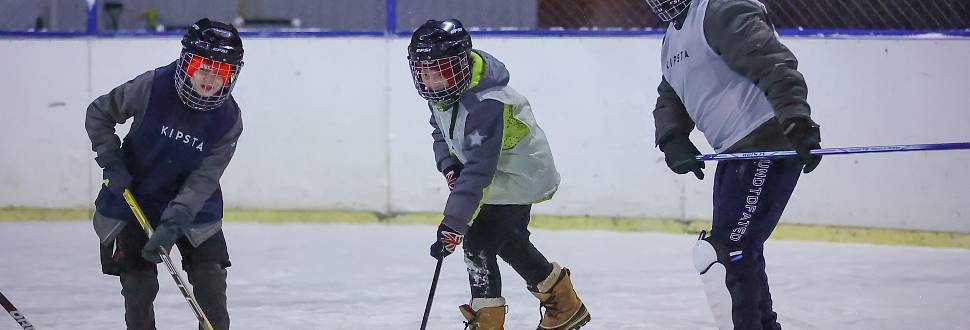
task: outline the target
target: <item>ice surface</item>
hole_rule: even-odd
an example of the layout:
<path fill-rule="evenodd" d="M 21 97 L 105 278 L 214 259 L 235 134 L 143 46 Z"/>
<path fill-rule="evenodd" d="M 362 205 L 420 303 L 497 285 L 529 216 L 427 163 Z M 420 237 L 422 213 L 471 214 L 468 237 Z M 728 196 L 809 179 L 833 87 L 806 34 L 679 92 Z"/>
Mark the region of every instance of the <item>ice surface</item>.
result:
<path fill-rule="evenodd" d="M 416 329 L 420 322 L 435 263 L 426 253 L 435 233 L 433 226 L 373 225 L 259 224 L 227 223 L 226 232 L 233 264 L 229 274 L 229 297 L 233 329 Z M 970 329 L 970 250 L 795 242 L 769 241 L 766 254 L 775 308 L 785 329 Z M 694 236 L 669 234 L 534 230 L 533 241 L 547 257 L 571 269 L 575 287 L 591 311 L 592 321 L 584 329 L 713 329 L 713 323 L 690 258 Z M 88 222 L 0 222 L 0 290 L 40 329 L 124 329 L 122 299 L 117 278 L 100 274 L 97 239 Z M 428 329 L 462 329 L 462 319 L 456 307 L 469 299 L 466 271 L 459 255 L 446 258 Z M 539 316 L 537 301 L 525 290 L 525 283 L 503 263 L 504 294 L 510 307 L 506 329 L 535 329 Z M 155 307 L 159 329 L 192 329 L 194 317 L 162 266 L 159 280 L 161 287 Z M 0 316 L 0 329 L 20 329 L 12 319 Z"/>

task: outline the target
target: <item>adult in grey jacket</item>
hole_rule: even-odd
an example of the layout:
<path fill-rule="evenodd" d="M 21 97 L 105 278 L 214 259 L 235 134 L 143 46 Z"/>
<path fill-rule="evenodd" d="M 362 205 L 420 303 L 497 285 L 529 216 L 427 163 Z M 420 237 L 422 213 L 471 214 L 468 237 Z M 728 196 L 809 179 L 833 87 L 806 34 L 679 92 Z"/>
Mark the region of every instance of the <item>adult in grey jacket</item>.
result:
<path fill-rule="evenodd" d="M 734 152 L 794 149 L 799 157 L 779 160 L 723 161 L 718 163 L 714 180 L 714 209 L 712 229 L 709 236 L 703 232 L 694 250 L 694 261 L 703 283 L 717 326 L 721 329 L 780 329 L 769 292 L 763 249 L 764 243 L 775 228 L 801 174 L 813 171 L 822 157 L 810 155 L 810 150 L 820 148 L 819 126 L 811 119 L 805 79 L 797 70 L 797 59 L 779 40 L 769 20 L 764 6 L 755 0 L 646 0 L 651 8 L 662 19 L 670 22 L 662 46 L 661 64 L 663 77 L 658 88 L 659 95 L 654 112 L 657 144 L 664 153 L 667 165 L 677 174 L 693 173 L 698 179 L 704 179 L 703 163 L 694 158 L 700 153 L 688 137 L 695 125 L 717 152 Z"/>
<path fill-rule="evenodd" d="M 471 329 L 502 329 L 507 307 L 501 293 L 501 279 L 496 256 L 508 262 L 527 283 L 527 287 L 546 309 L 538 329 L 576 329 L 590 320 L 589 314 L 572 287 L 569 270 L 547 260 L 528 239 L 531 204 L 551 199 L 560 181 L 545 134 L 537 124 L 527 99 L 508 86 L 509 74 L 502 62 L 483 51 L 472 48 L 470 36 L 458 20 L 429 20 L 415 31 L 408 49 L 408 57 L 416 90 L 428 102 L 431 118 L 433 145 L 438 170 L 444 175 L 451 190 L 430 254 L 439 260 L 450 254 L 462 242 L 472 296 L 470 304 L 459 306 Z"/>
<path fill-rule="evenodd" d="M 85 126 L 97 156 L 96 161 L 104 170 L 104 184 L 95 203 L 94 226 L 101 241 L 103 273 L 120 277 L 125 304 L 125 317 L 128 329 L 155 329 L 153 303 L 158 290 L 157 271 L 160 250 L 170 251 L 177 244 L 183 258 L 182 263 L 200 305 L 215 329 L 229 329 L 229 318 L 226 302 L 226 268 L 230 266 L 226 242 L 221 229 L 223 203 L 219 180 L 231 159 L 242 130 L 242 120 L 238 106 L 230 94 L 242 65 L 242 41 L 232 25 L 202 19 L 190 28 L 182 40 L 183 48 L 179 60 L 140 75 L 94 100 L 87 110 Z M 149 239 L 140 227 L 122 196 L 126 189 L 131 192 L 156 230 Z M 115 126 L 125 122 L 133 117 L 131 129 L 122 142 L 115 133 Z"/>

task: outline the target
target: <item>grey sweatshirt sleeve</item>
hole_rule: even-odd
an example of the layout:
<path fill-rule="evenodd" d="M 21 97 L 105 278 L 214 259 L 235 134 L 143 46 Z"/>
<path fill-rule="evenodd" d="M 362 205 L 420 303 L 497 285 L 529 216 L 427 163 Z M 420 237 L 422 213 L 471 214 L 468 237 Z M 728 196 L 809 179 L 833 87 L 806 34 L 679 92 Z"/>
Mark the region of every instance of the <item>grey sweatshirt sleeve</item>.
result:
<path fill-rule="evenodd" d="M 664 77 L 657 89 L 659 94 L 653 114 L 655 126 L 655 142 L 657 146 L 662 146 L 672 137 L 688 135 L 694 128 L 695 124 L 687 112 L 680 98 L 666 80 Z"/>
<path fill-rule="evenodd" d="M 192 172 L 183 184 L 179 192 L 171 202 L 169 206 L 182 208 L 194 217 L 199 211 L 205 202 L 219 187 L 219 181 L 232 158 L 236 149 L 237 141 L 243 130 L 242 116 L 241 112 L 231 129 L 212 148 L 208 150 L 201 163 L 200 167 Z"/>
<path fill-rule="evenodd" d="M 443 223 L 449 227 L 461 233 L 465 233 L 486 197 L 488 187 L 491 183 L 496 172 L 502 145 L 504 130 L 504 104 L 495 100 L 487 99 L 470 109 L 465 125 L 464 147 L 463 154 L 467 156 L 467 160 L 453 190 L 449 196 L 445 207 Z"/>
<path fill-rule="evenodd" d="M 458 159 L 453 155 L 452 155 L 446 142 L 436 122 L 434 115 L 432 114 L 430 118 L 430 124 L 433 129 L 431 135 L 433 139 L 433 149 L 435 156 L 436 164 L 438 171 L 444 173 L 444 171 L 450 167 L 458 165 L 459 163 Z M 435 111 L 432 108 L 431 111 Z"/>
<path fill-rule="evenodd" d="M 89 105 L 86 111 L 85 128 L 92 144 L 92 149 L 100 156 L 107 152 L 118 150 L 121 146 L 121 140 L 115 133 L 115 125 L 124 123 L 128 118 L 136 117 L 131 127 L 133 131 L 139 125 L 142 116 L 146 110 L 149 96 L 151 91 L 154 71 L 149 71 L 115 88 L 108 93 L 97 98 Z"/>
<path fill-rule="evenodd" d="M 764 92 L 772 106 L 778 120 L 782 123 L 794 117 L 810 117 L 810 109 L 807 99 L 808 90 L 803 75 L 797 70 L 798 62 L 793 53 L 780 42 L 763 8 L 752 1 L 710 1 L 704 23 L 704 33 L 709 45 L 725 62 L 730 68 L 749 79 Z"/>

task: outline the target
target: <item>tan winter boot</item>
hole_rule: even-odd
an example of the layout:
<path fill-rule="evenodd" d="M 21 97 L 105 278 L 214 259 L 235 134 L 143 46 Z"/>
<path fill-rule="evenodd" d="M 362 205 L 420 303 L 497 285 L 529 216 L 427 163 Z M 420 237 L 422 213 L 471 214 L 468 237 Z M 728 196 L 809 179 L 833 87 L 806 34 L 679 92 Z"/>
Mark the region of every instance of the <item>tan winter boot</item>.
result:
<path fill-rule="evenodd" d="M 503 297 L 496 298 L 473 298 L 470 305 L 467 304 L 459 306 L 460 311 L 466 319 L 466 329 L 475 330 L 504 330 L 504 324 L 507 306 Z"/>
<path fill-rule="evenodd" d="M 568 269 L 562 268 L 558 263 L 553 263 L 553 269 L 549 276 L 535 287 L 539 292 L 532 291 L 533 295 L 540 300 L 540 305 L 545 308 L 545 312 L 536 330 L 571 330 L 578 329 L 590 321 L 591 317 L 587 309 L 574 290 L 570 278 L 570 273 Z"/>

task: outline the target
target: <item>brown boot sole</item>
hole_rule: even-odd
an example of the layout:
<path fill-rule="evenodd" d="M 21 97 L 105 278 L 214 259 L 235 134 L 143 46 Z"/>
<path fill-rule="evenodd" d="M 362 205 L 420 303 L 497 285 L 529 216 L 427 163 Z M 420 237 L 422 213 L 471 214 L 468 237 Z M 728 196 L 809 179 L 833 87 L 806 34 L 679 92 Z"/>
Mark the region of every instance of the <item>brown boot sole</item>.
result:
<path fill-rule="evenodd" d="M 585 304 L 581 304 L 580 308 L 569 322 L 560 327 L 554 328 L 547 328 L 537 327 L 537 330 L 574 330 L 579 329 L 586 324 L 591 320 L 591 316 L 587 309 L 586 310 Z"/>

